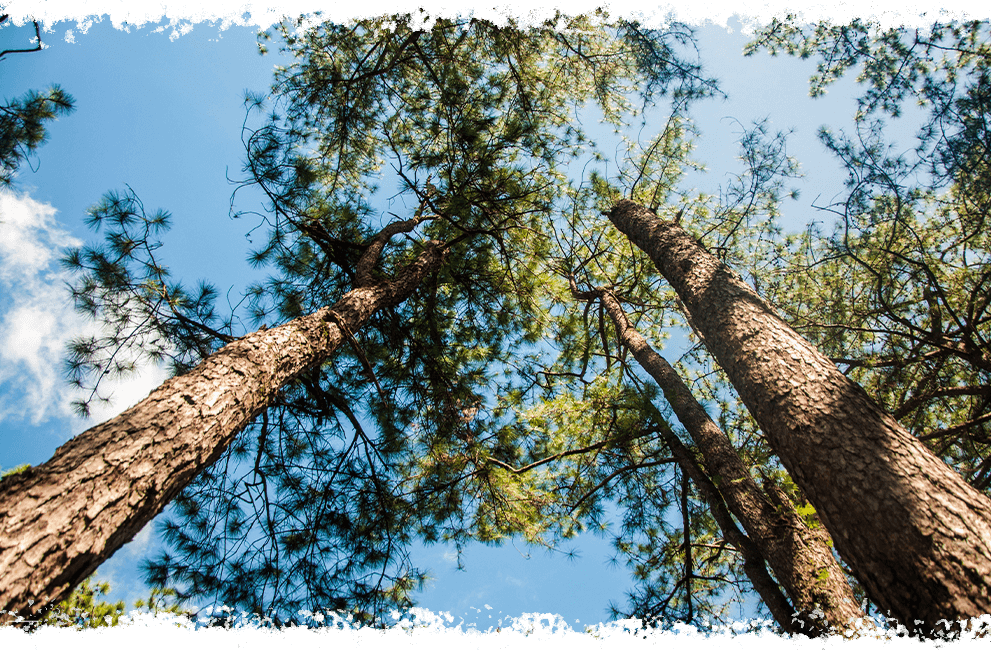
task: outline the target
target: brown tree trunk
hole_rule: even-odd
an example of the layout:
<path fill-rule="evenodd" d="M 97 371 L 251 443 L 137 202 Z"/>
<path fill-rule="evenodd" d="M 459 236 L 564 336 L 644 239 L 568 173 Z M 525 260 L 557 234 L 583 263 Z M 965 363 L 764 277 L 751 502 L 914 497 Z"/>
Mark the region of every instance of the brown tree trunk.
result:
<path fill-rule="evenodd" d="M 872 401 L 861 388 L 843 375 L 828 359 L 794 331 L 738 276 L 675 223 L 665 221 L 632 201 L 621 201 L 607 214 L 614 225 L 649 256 L 680 297 L 709 350 L 726 373 L 788 471 L 816 509 L 840 553 L 871 598 L 888 614 L 911 629 L 932 630 L 940 619 L 957 620 L 991 613 L 991 500 L 973 488 Z"/>
<path fill-rule="evenodd" d="M 424 278 L 442 263 L 444 248 L 437 242 L 429 242 L 423 252 L 391 280 L 371 282 L 369 265 L 360 265 L 363 281 L 334 305 L 274 328 L 256 332 L 227 345 L 186 374 L 168 380 L 138 404 L 110 420 L 81 433 L 58 449 L 48 462 L 0 481 L 0 610 L 31 616 L 48 604 L 60 600 L 162 510 L 195 476 L 214 462 L 237 435 L 265 407 L 284 384 L 326 358 L 377 310 L 398 304 L 408 298 Z M 390 235 L 411 230 L 417 219 L 391 225 L 372 242 L 362 259 L 375 261 Z"/>
<path fill-rule="evenodd" d="M 792 633 L 814 634 L 814 630 L 800 626 L 797 622 L 796 612 L 769 573 L 761 552 L 754 542 L 737 527 L 718 489 L 709 478 L 689 449 L 685 447 L 671 429 L 661 420 L 659 424 L 662 436 L 682 470 L 700 491 L 724 537 L 744 557 L 743 570 L 783 632 Z"/>
<path fill-rule="evenodd" d="M 676 371 L 630 323 L 618 299 L 609 290 L 594 291 L 614 322 L 618 338 L 661 389 L 676 415 L 697 446 L 706 475 L 712 478 L 730 511 L 735 515 L 790 598 L 799 617 L 799 625 L 806 633 L 821 634 L 832 628 L 844 630 L 853 628 L 852 620 L 865 617 L 841 568 L 832 553 L 827 532 L 809 528 L 787 498 L 775 504 L 760 488 L 727 436 L 709 416 Z"/>

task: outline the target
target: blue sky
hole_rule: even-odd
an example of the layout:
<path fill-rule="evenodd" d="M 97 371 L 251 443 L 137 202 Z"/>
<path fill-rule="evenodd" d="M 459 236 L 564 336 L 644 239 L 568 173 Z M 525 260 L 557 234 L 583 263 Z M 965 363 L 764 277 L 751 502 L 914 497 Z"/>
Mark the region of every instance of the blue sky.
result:
<path fill-rule="evenodd" d="M 240 177 L 244 90 L 266 91 L 279 55 L 258 56 L 253 28 L 198 23 L 181 36 L 165 23 L 122 31 L 103 20 L 83 31 L 73 22 L 58 23 L 42 36 L 47 48 L 41 53 L 7 56 L 0 64 L 0 89 L 5 100 L 56 82 L 76 98 L 76 112 L 50 126 L 50 140 L 18 175 L 15 190 L 0 198 L 0 468 L 42 463 L 67 439 L 142 398 L 166 377 L 155 367 L 115 388 L 115 402 L 86 421 L 72 416 L 68 406 L 75 394 L 60 378 L 64 342 L 95 327 L 73 312 L 58 258 L 64 248 L 96 239 L 83 223 L 86 211 L 107 191 L 130 186 L 149 209 L 164 208 L 173 214 L 173 228 L 164 238 L 163 256 L 174 275 L 189 284 L 206 277 L 235 303 L 247 283 L 264 275 L 244 262 L 250 245 L 245 235 L 258 223 L 230 218 L 231 178 Z M 744 58 L 739 54 L 747 38 L 736 30 L 711 25 L 700 30 L 702 57 L 731 99 L 701 105 L 695 115 L 703 134 L 695 155 L 709 166 L 708 174 L 691 179 L 702 189 L 714 191 L 737 166 L 735 142 L 744 124 L 769 116 L 772 129 L 795 129 L 788 151 L 800 159 L 808 178 L 795 183 L 802 191 L 800 201 L 785 203 L 786 223 L 798 226 L 814 216 L 810 202 L 827 203 L 843 189 L 838 165 L 823 153 L 814 133 L 822 123 L 847 123 L 853 112 L 852 82 L 844 81 L 821 100 L 808 100 L 806 84 L 813 64 L 790 59 Z M 609 600 L 625 606 L 625 591 L 631 584 L 622 566 L 609 566 L 609 541 L 585 535 L 572 544 L 582 555 L 576 560 L 519 545 L 470 547 L 462 559 L 468 571 L 457 572 L 451 548 L 435 546 L 417 551 L 415 560 L 437 578 L 420 596 L 420 605 L 436 611 L 445 610 L 485 628 L 503 616 L 546 611 L 583 624 L 605 620 Z M 132 602 L 147 593 L 136 572 L 137 563 L 158 544 L 151 526 L 98 570 L 98 576 L 114 583 L 111 598 Z M 27 25 L 0 28 L 1 48 L 24 47 L 34 31 Z M 238 207 L 248 209 L 259 197 L 238 193 Z"/>

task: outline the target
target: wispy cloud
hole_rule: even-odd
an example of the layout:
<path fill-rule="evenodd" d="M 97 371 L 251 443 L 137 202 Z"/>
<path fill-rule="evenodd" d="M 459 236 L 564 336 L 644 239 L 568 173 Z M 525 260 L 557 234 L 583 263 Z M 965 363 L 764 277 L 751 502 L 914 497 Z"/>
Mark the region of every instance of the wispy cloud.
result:
<path fill-rule="evenodd" d="M 58 260 L 66 248 L 82 244 L 57 221 L 55 208 L 23 194 L 1 190 L 0 195 L 0 421 L 29 421 L 36 425 L 54 418 L 71 418 L 71 401 L 78 397 L 78 390 L 69 385 L 62 376 L 62 362 L 67 342 L 72 338 L 95 333 L 98 325 L 74 311 L 68 286 L 70 274 L 59 266 Z M 111 404 L 94 404 L 91 418 L 85 421 L 74 418 L 71 430 L 65 431 L 67 437 L 116 414 L 143 398 L 166 378 L 165 370 L 151 367 L 115 386 L 106 386 L 115 394 Z"/>

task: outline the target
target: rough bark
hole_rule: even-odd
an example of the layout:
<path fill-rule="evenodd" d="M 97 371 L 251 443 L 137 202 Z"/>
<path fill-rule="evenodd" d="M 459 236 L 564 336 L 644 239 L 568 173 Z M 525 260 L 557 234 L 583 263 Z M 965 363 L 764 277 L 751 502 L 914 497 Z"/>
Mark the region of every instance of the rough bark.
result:
<path fill-rule="evenodd" d="M 883 610 L 913 630 L 932 631 L 939 620 L 958 620 L 991 613 L 991 500 L 969 485 L 877 405 L 811 344 L 796 333 L 737 275 L 676 224 L 664 220 L 631 201 L 621 201 L 607 214 L 614 225 L 651 258 L 680 298 L 713 355 L 760 426 L 778 457 L 812 504 L 834 540 L 836 548 L 870 596 Z"/>
<path fill-rule="evenodd" d="M 806 633 L 819 634 L 833 629 L 842 630 L 854 628 L 852 621 L 864 617 L 842 568 L 831 552 L 828 533 L 808 527 L 790 501 L 773 502 L 760 488 L 727 436 L 709 416 L 676 371 L 630 323 L 618 299 L 608 290 L 593 291 L 611 317 L 620 340 L 657 384 L 698 449 L 705 473 L 713 479 L 729 510 L 735 515 L 790 598 L 799 617 L 799 625 Z"/>
<path fill-rule="evenodd" d="M 332 306 L 271 329 L 257 331 L 222 348 L 186 374 L 168 380 L 138 404 L 110 420 L 85 431 L 59 448 L 48 462 L 0 481 L 0 610 L 31 617 L 48 604 L 60 600 L 162 510 L 193 478 L 217 459 L 238 433 L 267 405 L 280 388 L 302 372 L 326 359 L 379 309 L 399 304 L 411 295 L 424 277 L 441 264 L 445 249 L 437 242 L 429 242 L 423 252 L 392 279 L 357 287 Z M 418 222 L 403 222 L 407 232 Z M 380 245 L 368 254 L 378 257 Z"/>

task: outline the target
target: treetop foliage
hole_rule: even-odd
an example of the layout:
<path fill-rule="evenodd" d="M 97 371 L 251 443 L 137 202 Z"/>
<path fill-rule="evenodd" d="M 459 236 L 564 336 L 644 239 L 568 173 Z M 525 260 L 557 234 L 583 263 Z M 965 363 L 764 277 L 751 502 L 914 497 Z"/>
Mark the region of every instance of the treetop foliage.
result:
<path fill-rule="evenodd" d="M 6 99 L 0 106 L 0 187 L 10 187 L 14 176 L 23 161 L 27 160 L 47 139 L 46 122 L 71 113 L 73 109 L 74 99 L 58 85 L 54 84 L 45 92 L 29 91 L 19 98 L 12 100 Z M 0 61 L 9 54 L 37 52 L 42 49 L 39 27 L 35 22 L 36 47 L 27 49 L 5 49 L 0 52 Z M 6 21 L 8 15 L 0 15 L 0 24 Z"/>
<path fill-rule="evenodd" d="M 391 276 L 429 240 L 447 242 L 449 260 L 404 304 L 375 315 L 347 350 L 284 389 L 220 462 L 181 495 L 164 533 L 171 550 L 147 566 L 153 584 L 259 612 L 354 608 L 375 620 L 391 606 L 405 606 L 426 576 L 409 566 L 406 549 L 414 534 L 428 540 L 495 542 L 517 533 L 536 543 L 560 520 L 567 536 L 585 527 L 573 513 L 548 510 L 560 485 L 545 473 L 551 457 L 576 444 L 574 427 L 556 433 L 523 424 L 515 415 L 538 397 L 552 322 L 549 299 L 568 293 L 555 244 L 570 226 L 559 215 L 575 201 L 569 164 L 595 154 L 578 116 L 594 107 L 617 127 L 641 115 L 632 98 L 640 91 L 650 100 L 667 95 L 681 113 L 692 99 L 715 91 L 698 64 L 675 53 L 689 30 L 649 31 L 629 22 L 607 27 L 584 18 L 566 19 L 568 29 L 499 27 L 477 20 L 438 20 L 431 29 L 414 29 L 406 16 L 341 25 L 322 24 L 297 34 L 288 22 L 273 30 L 295 62 L 277 73 L 271 97 L 247 96 L 245 185 L 260 188 L 269 202 L 263 214 L 236 213 L 237 218 L 259 218 L 269 237 L 249 258 L 277 273 L 248 292 L 247 311 L 254 326 L 278 324 L 332 303 L 363 280 Z M 104 230 L 105 244 L 69 252 L 64 262 L 81 273 L 73 291 L 80 307 L 109 325 L 106 337 L 75 342 L 69 368 L 72 380 L 94 387 L 103 373 L 128 372 L 138 355 L 170 360 L 178 373 L 240 333 L 238 315 L 217 317 L 210 286 L 191 292 L 172 282 L 157 255 L 157 234 L 169 224 L 166 213 L 148 213 L 131 191 L 110 195 L 91 210 L 91 225 Z M 629 474 L 645 453 L 628 444 L 631 423 L 611 422 L 608 442 L 590 445 Z M 360 269 L 357 260 L 390 221 L 409 217 L 421 220 L 416 230 L 391 242 L 376 269 Z M 679 135 L 682 120 L 673 116 L 667 129 L 647 149 L 642 168 L 688 152 Z M 571 466 L 587 492 L 616 469 L 585 461 Z M 681 167 L 672 163 L 649 190 L 659 198 Z"/>
<path fill-rule="evenodd" d="M 789 497 L 813 525 L 814 511 L 788 477 L 651 262 L 601 215 L 620 198 L 631 198 L 683 226 L 780 308 L 789 320 L 978 488 L 991 488 L 986 429 L 991 398 L 988 389 L 987 131 L 986 24 L 935 26 L 931 33 L 879 32 L 865 23 L 804 29 L 792 20 L 774 21 L 749 47 L 823 59 L 811 88 L 815 95 L 856 64 L 865 68 L 855 136 L 823 132 L 823 141 L 848 166 L 849 195 L 831 209 L 836 231 L 785 235 L 777 223 L 789 181 L 800 173 L 780 134 L 761 121 L 743 129 L 739 144 L 742 169 L 715 197 L 681 187 L 699 131 L 691 119 L 694 102 L 721 94 L 698 60 L 691 30 L 681 24 L 650 31 L 632 22 L 563 16 L 530 29 L 470 19 L 440 19 L 428 29 L 404 15 L 339 24 L 287 21 L 259 37 L 262 52 L 275 40 L 293 63 L 277 71 L 271 93 L 246 95 L 244 187 L 260 188 L 266 203 L 257 211 L 232 211 L 266 233 L 248 261 L 273 270 L 237 307 L 219 308 L 214 287 L 183 288 L 160 259 L 158 238 L 169 225 L 168 213 L 147 211 L 132 191 L 109 194 L 89 212 L 105 242 L 68 253 L 78 307 L 105 324 L 105 335 L 73 343 L 67 370 L 97 400 L 102 375 L 128 373 L 139 360 L 168 361 L 179 374 L 251 328 L 277 325 L 321 308 L 367 282 L 392 277 L 431 241 L 443 242 L 450 254 L 405 303 L 378 312 L 334 357 L 285 386 L 220 459 L 178 497 L 162 530 L 169 550 L 145 565 L 150 584 L 186 599 L 235 606 L 289 623 L 299 610 L 339 609 L 375 623 L 392 607 L 406 608 L 429 576 L 412 565 L 407 551 L 413 540 L 497 543 L 515 535 L 553 549 L 583 530 L 607 531 L 638 582 L 625 612 L 664 622 L 726 616 L 729 597 L 748 590 L 737 553 L 723 538 L 701 495 L 675 465 L 669 436 L 685 438 L 654 385 L 629 356 L 599 301 L 576 299 L 576 292 L 607 288 L 621 300 L 633 325 L 658 348 L 674 327 L 686 332 L 693 346 L 675 365 L 770 491 Z M 888 153 L 882 116 L 895 117 L 908 96 L 929 110 L 912 160 Z M 388 241 L 374 269 L 358 262 L 389 225 L 412 217 L 417 227 Z M 604 152 L 595 120 L 616 131 L 615 155 Z"/>

